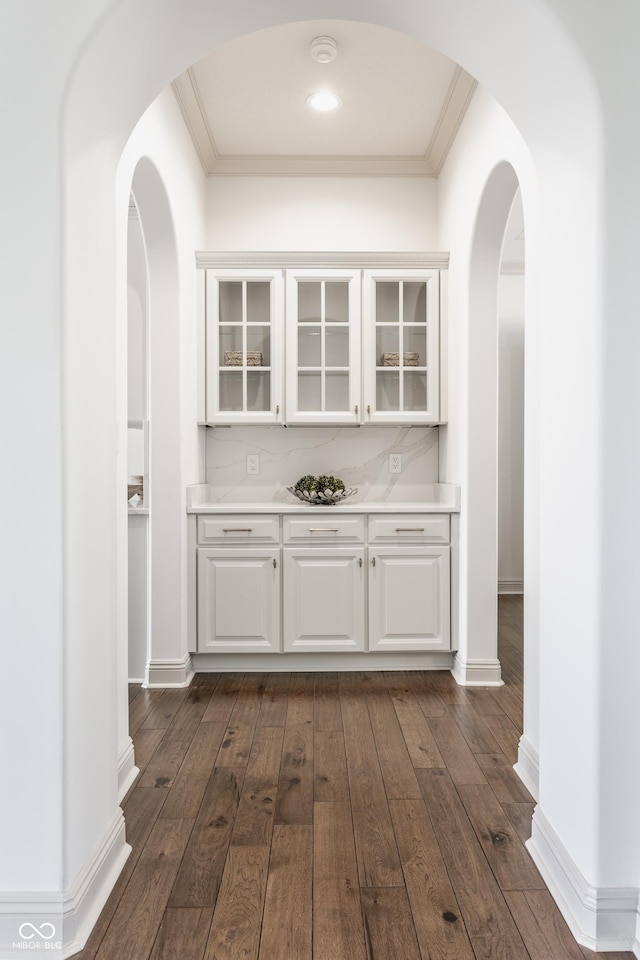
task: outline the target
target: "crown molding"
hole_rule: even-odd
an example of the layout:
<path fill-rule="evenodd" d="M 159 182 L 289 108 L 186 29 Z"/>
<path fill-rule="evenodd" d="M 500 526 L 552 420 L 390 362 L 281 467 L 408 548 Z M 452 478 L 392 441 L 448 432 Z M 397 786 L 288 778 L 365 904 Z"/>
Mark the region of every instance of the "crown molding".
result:
<path fill-rule="evenodd" d="M 525 271 L 525 261 L 503 261 L 501 264 L 500 271 L 501 275 L 509 275 L 511 276 L 524 275 Z"/>
<path fill-rule="evenodd" d="M 432 176 L 439 176 L 476 89 L 478 85 L 477 81 L 459 66 L 457 66 L 438 120 L 431 142 L 425 155 L 425 159 L 433 172 Z"/>
<path fill-rule="evenodd" d="M 238 252 L 196 251 L 196 265 L 197 269 L 264 268 L 278 269 L 291 268 L 336 268 L 371 269 L 402 268 L 447 270 L 449 265 L 449 252 L 443 252 L 329 252 L 288 252 L 284 251 L 266 252 Z"/>

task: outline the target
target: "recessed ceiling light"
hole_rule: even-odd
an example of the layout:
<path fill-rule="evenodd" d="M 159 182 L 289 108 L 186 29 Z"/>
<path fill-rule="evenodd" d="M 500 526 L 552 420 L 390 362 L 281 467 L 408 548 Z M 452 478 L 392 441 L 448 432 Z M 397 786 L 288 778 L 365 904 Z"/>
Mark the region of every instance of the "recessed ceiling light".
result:
<path fill-rule="evenodd" d="M 328 112 L 337 108 L 341 103 L 340 97 L 335 93 L 327 91 L 323 91 L 310 95 L 307 99 L 308 106 L 317 111 L 322 112 Z"/>

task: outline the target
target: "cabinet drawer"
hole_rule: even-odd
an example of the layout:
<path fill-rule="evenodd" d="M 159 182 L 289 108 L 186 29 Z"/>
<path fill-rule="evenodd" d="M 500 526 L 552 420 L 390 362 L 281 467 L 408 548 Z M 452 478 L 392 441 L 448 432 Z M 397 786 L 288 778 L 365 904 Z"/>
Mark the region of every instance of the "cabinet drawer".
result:
<path fill-rule="evenodd" d="M 322 513 L 324 514 L 311 514 L 302 518 L 285 517 L 283 521 L 283 543 L 298 543 L 303 541 L 344 542 L 364 542 L 364 518 L 360 516 L 352 516 L 344 517 L 339 515 Z"/>
<path fill-rule="evenodd" d="M 370 517 L 369 541 L 373 543 L 388 543 L 402 541 L 408 541 L 448 543 L 450 538 L 450 526 L 449 515 L 407 515 L 399 514 L 397 515 L 382 515 Z"/>
<path fill-rule="evenodd" d="M 279 543 L 279 518 L 275 515 L 264 516 L 246 515 L 231 515 L 221 516 L 199 515 L 198 520 L 198 537 L 200 543 L 234 543 L 238 541 L 247 542 L 272 543 Z"/>

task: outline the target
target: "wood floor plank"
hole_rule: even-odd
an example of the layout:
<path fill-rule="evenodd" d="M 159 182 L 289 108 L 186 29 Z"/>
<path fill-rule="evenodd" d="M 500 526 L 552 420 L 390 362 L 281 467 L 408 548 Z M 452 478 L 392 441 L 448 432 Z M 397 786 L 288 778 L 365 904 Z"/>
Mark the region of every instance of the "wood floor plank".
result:
<path fill-rule="evenodd" d="M 485 722 L 490 731 L 499 745 L 501 750 L 512 764 L 518 762 L 518 742 L 521 731 L 517 729 L 511 720 L 507 717 L 492 716 L 485 718 Z"/>
<path fill-rule="evenodd" d="M 266 682 L 257 723 L 258 727 L 266 726 L 267 727 L 284 726 L 286 720 L 288 700 L 288 693 L 291 679 L 289 673 L 274 673 L 268 675 Z"/>
<path fill-rule="evenodd" d="M 287 715 L 287 724 L 313 723 L 314 709 L 314 673 L 296 673 L 292 674 L 289 692 Z"/>
<path fill-rule="evenodd" d="M 450 714 L 455 720 L 473 754 L 488 754 L 500 752 L 500 746 L 489 730 L 483 718 L 477 714 L 471 704 L 451 704 L 449 708 Z"/>
<path fill-rule="evenodd" d="M 390 802 L 392 820 L 404 873 L 407 892 L 411 906 L 418 942 L 423 956 L 433 960 L 474 960 L 474 956 L 451 882 L 422 798 L 421 800 L 394 800 Z"/>
<path fill-rule="evenodd" d="M 488 784 L 458 785 L 457 790 L 494 874 L 502 890 L 521 890 L 544 889 L 544 883 L 533 861 L 524 847 L 506 814 Z"/>
<path fill-rule="evenodd" d="M 342 722 L 338 684 L 338 675 L 334 672 L 324 672 L 315 674 L 314 691 L 314 731 L 319 732 L 342 731 Z"/>
<path fill-rule="evenodd" d="M 284 733 L 284 727 L 263 727 L 256 730 L 240 798 L 231 840 L 231 845 L 245 845 L 249 846 L 270 845 L 275 817 L 276 803 Z"/>
<path fill-rule="evenodd" d="M 505 714 L 509 717 L 520 734 L 522 732 L 523 724 L 523 711 L 522 688 L 514 688 L 514 685 L 505 685 L 505 686 L 493 689 L 490 694 Z"/>
<path fill-rule="evenodd" d="M 350 800 L 343 730 L 339 730 L 316 731 L 314 737 L 314 802 Z"/>
<path fill-rule="evenodd" d="M 418 768 L 444 767 L 445 763 L 439 751 L 432 733 L 424 717 L 418 724 L 400 724 L 405 742 L 413 767 Z"/>
<path fill-rule="evenodd" d="M 174 960 L 187 957 L 191 960 L 202 960 L 206 945 L 213 914 L 213 908 L 168 908 L 164 914 L 163 919 L 150 956 L 150 960 Z"/>
<path fill-rule="evenodd" d="M 486 779 L 480 768 L 455 720 L 451 717 L 430 718 L 427 722 L 450 775 L 455 784 L 476 783 L 486 783 Z"/>
<path fill-rule="evenodd" d="M 531 837 L 532 823 L 532 818 L 536 803 L 532 801 L 527 803 L 511 802 L 501 802 L 503 809 L 507 815 L 520 839 L 524 844 Z"/>
<path fill-rule="evenodd" d="M 244 675 L 240 673 L 227 673 L 222 675 L 212 694 L 201 722 L 221 722 L 228 723 L 229 719 L 238 696 Z"/>
<path fill-rule="evenodd" d="M 146 719 L 154 704 L 161 698 L 165 691 L 163 689 L 155 688 L 150 689 L 146 688 L 141 690 L 129 706 L 129 733 L 131 737 L 134 737 Z"/>
<path fill-rule="evenodd" d="M 311 724 L 304 722 L 291 722 L 288 715 L 284 733 L 281 768 L 279 775 L 276 806 L 276 824 L 313 824 L 314 773 L 313 766 L 313 729 Z"/>
<path fill-rule="evenodd" d="M 476 956 L 476 960 L 529 960 L 529 956 L 499 887 L 481 848 L 451 779 L 445 771 L 420 769 L 416 772 L 440 848 L 461 909 L 462 916 Z"/>
<path fill-rule="evenodd" d="M 357 686 L 351 679 L 343 681 L 341 677 L 340 685 L 342 714 L 349 781 L 360 883 L 362 887 L 402 886 L 404 881 L 390 818 L 388 804 L 368 712 L 364 698 L 353 693 Z"/>
<path fill-rule="evenodd" d="M 173 907 L 214 907 L 216 901 L 238 805 L 244 770 L 215 767 L 207 787 L 184 858 L 176 877 L 171 893 L 169 905 Z M 176 821 L 162 821 L 171 825 Z"/>
<path fill-rule="evenodd" d="M 269 847 L 240 846 L 229 849 L 205 954 L 205 960 L 257 960 L 258 955 L 269 860 Z"/>
<path fill-rule="evenodd" d="M 548 960 L 556 957 L 562 960 L 583 960 L 583 955 L 548 891 L 544 890 L 530 894 L 518 891 L 509 891 L 504 895 L 532 960 Z"/>
<path fill-rule="evenodd" d="M 173 783 L 187 752 L 189 745 L 188 741 L 168 741 L 163 739 L 153 755 L 140 779 L 139 785 L 143 788 L 150 787 L 169 789 Z"/>
<path fill-rule="evenodd" d="M 350 804 L 344 801 L 318 803 L 314 805 L 313 908 L 313 960 L 366 960 L 366 949 L 359 890 L 354 836 Z"/>
<path fill-rule="evenodd" d="M 499 802 L 517 802 L 526 803 L 531 801 L 532 797 L 514 770 L 512 765 L 503 754 L 476 754 L 476 759 Z"/>
<path fill-rule="evenodd" d="M 212 773 L 225 728 L 222 722 L 200 724 L 169 791 L 169 795 L 162 810 L 162 818 L 186 819 L 195 819 Z"/>
<path fill-rule="evenodd" d="M 414 696 L 424 717 L 448 716 L 447 704 L 438 693 L 430 674 L 425 671 L 407 671 L 405 675 L 405 683 Z"/>
<path fill-rule="evenodd" d="M 171 688 L 162 690 L 162 695 L 156 700 L 155 700 L 144 721 L 142 727 L 146 729 L 162 729 L 167 730 L 171 724 L 177 712 L 182 705 L 187 695 L 187 688 Z"/>
<path fill-rule="evenodd" d="M 312 825 L 297 824 L 293 825 L 276 825 L 274 831 L 266 893 L 259 956 L 260 960 L 312 960 L 312 887 L 313 831 Z"/>
<path fill-rule="evenodd" d="M 134 751 L 135 763 L 141 774 L 143 774 L 163 739 L 166 731 L 159 729 L 151 729 L 145 730 L 139 729 L 135 737 L 135 742 Z M 139 775 L 137 783 L 141 779 Z"/>
<path fill-rule="evenodd" d="M 417 941 L 406 890 L 402 888 L 389 888 L 385 889 L 361 889 L 361 897 L 364 920 L 368 960 L 386 960 L 386 958 L 402 958 L 402 960 L 421 960 L 420 950 Z"/>
<path fill-rule="evenodd" d="M 152 831 L 96 954 L 96 960 L 140 960 L 149 956 L 154 941 L 161 925 L 171 889 L 193 827 L 193 821 L 176 821 L 158 820 Z"/>
<path fill-rule="evenodd" d="M 476 713 L 481 716 L 494 715 L 502 715 L 504 711 L 498 701 L 492 695 L 494 689 L 504 689 L 503 687 L 497 688 L 479 688 L 469 687 L 464 689 L 465 697 Z"/>
<path fill-rule="evenodd" d="M 393 673 L 386 673 L 387 686 L 398 720 L 403 724 L 418 724 L 424 715 L 420 705 L 412 689 L 412 683 L 407 675 L 400 671 Z"/>
<path fill-rule="evenodd" d="M 417 799 L 421 797 L 420 790 L 403 735 L 394 704 L 386 689 L 367 695 L 366 700 L 387 797 L 397 799 Z"/>

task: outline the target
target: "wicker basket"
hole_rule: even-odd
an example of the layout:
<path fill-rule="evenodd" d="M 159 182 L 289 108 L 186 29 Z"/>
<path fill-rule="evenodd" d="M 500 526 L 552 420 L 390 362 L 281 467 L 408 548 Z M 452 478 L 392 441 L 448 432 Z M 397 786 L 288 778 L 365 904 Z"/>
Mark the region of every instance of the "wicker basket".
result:
<path fill-rule="evenodd" d="M 384 352 L 380 361 L 382 366 L 399 366 L 399 352 Z M 416 352 L 405 352 L 403 355 L 403 367 L 412 366 L 417 367 L 419 364 L 419 354 Z"/>
<path fill-rule="evenodd" d="M 243 351 L 228 351 L 224 353 L 224 366 L 243 366 Z M 247 351 L 246 356 L 246 366 L 263 366 L 263 361 L 262 353 L 257 351 Z"/>

